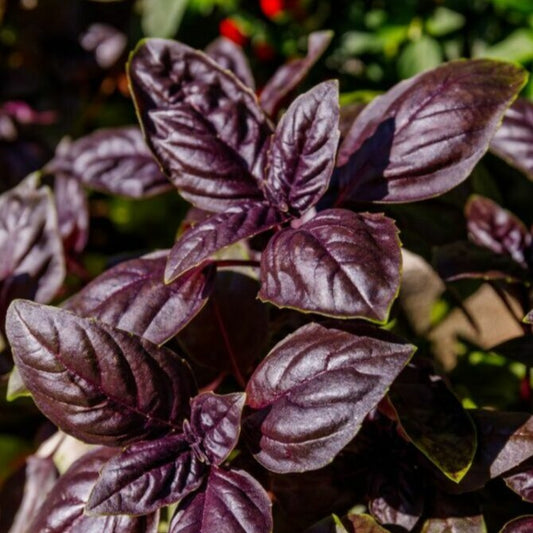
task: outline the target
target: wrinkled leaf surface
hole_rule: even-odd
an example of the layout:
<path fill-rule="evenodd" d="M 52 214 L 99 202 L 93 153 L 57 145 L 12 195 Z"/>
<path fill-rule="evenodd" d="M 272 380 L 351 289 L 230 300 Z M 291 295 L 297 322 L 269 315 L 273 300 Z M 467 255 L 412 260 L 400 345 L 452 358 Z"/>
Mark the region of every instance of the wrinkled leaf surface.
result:
<path fill-rule="evenodd" d="M 133 333 L 154 343 L 160 345 L 175 335 L 201 310 L 209 297 L 213 288 L 215 269 L 211 267 L 194 270 L 170 284 L 164 284 L 163 275 L 168 256 L 168 252 L 159 252 L 142 257 L 122 262 L 100 275 L 65 303 L 67 308 L 82 316 L 96 318 L 113 327 Z"/>
<path fill-rule="evenodd" d="M 261 257 L 261 276 L 262 284 L 259 297 L 278 306 L 345 318 L 357 317 L 379 322 L 386 321 L 393 301 L 397 295 L 400 279 L 401 257 L 398 233 L 393 221 L 380 214 L 356 213 L 340 209 L 324 210 L 297 229 L 287 229 L 279 232 L 271 238 Z"/>
<path fill-rule="evenodd" d="M 340 168 L 337 177 L 340 194 L 339 202 L 354 201 L 406 202 L 430 198 L 446 192 L 467 178 L 477 162 L 485 152 L 505 112 L 526 81 L 525 71 L 514 65 L 487 59 L 453 61 L 400 83 L 372 102 L 358 115 L 340 148 L 337 164 Z"/>
<path fill-rule="evenodd" d="M 157 346 L 132 334 L 120 331 L 95 320 L 81 318 L 67 311 L 18 299 L 9 308 L 6 328 L 14 359 L 24 383 L 31 392 L 36 403 L 46 416 L 67 433 L 86 442 L 118 446 L 147 438 L 153 438 L 178 429 L 189 410 L 188 399 L 196 393 L 194 379 L 187 363 L 171 351 Z"/>
<path fill-rule="evenodd" d="M 255 371 L 247 385 L 247 404 L 258 411 L 248 418 L 245 426 L 250 446 L 257 460 L 269 470 L 280 473 L 297 472 L 317 469 L 329 463 L 335 456 L 357 433 L 366 415 L 374 408 L 413 353 L 413 347 L 392 337 L 389 342 L 370 337 L 358 336 L 339 330 L 331 329 L 313 323 L 302 327 L 276 345 Z"/>

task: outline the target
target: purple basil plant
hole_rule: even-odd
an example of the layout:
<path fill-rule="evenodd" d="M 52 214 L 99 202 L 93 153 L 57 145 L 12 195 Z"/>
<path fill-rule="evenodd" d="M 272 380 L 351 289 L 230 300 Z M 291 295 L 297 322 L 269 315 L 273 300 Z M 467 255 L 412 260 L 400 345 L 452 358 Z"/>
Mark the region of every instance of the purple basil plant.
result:
<path fill-rule="evenodd" d="M 96 447 L 76 461 L 41 497 L 27 520 L 29 531 L 70 532 L 79 531 L 154 532 L 165 526 L 169 533 L 267 533 L 273 531 L 386 531 L 389 525 L 404 531 L 483 531 L 483 518 L 472 494 L 491 479 L 507 474 L 509 488 L 526 492 L 529 470 L 511 471 L 533 457 L 532 445 L 520 446 L 521 438 L 533 438 L 532 420 L 521 413 L 466 412 L 445 381 L 421 359 L 413 358 L 416 346 L 386 330 L 401 283 L 402 253 L 397 224 L 376 206 L 430 199 L 465 181 L 490 144 L 506 113 L 527 79 L 516 65 L 487 59 L 455 61 L 402 82 L 355 113 L 339 107 L 339 83 L 328 79 L 290 101 L 295 89 L 329 44 L 330 32 L 311 34 L 308 55 L 281 67 L 257 98 L 252 74 L 239 47 L 220 39 L 203 52 L 174 41 L 148 38 L 132 52 L 127 71 L 140 126 L 101 130 L 60 146 L 44 172 L 55 175 L 54 193 L 33 178 L 0 196 L 0 316 L 15 367 L 10 377 L 13 396 L 26 389 L 44 415 L 65 433 Z M 195 208 L 172 248 L 121 262 L 103 273 L 59 306 L 47 306 L 63 285 L 66 255 L 83 251 L 89 229 L 83 187 L 139 199 L 174 189 Z M 469 205 L 467 218 L 474 243 L 503 256 L 530 276 L 532 234 L 508 213 L 501 217 L 490 201 L 476 197 Z M 495 153 L 506 151 L 504 127 L 491 146 Z M 527 530 L 533 519 L 522 518 L 506 532 Z M 325 487 L 316 502 L 305 491 L 316 485 Z M 347 512 L 362 501 L 370 514 Z M 27 470 L 27 487 L 41 479 Z M 289 517 L 299 508 L 304 518 Z"/>

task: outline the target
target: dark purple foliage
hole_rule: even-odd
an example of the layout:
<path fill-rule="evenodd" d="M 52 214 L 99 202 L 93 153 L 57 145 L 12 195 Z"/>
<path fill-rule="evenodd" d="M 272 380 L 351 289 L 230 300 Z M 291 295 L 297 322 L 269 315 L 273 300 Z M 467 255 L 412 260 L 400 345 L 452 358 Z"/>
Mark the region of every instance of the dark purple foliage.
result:
<path fill-rule="evenodd" d="M 277 305 L 345 318 L 350 317 L 362 317 L 378 322 L 386 322 L 393 301 L 399 291 L 401 256 L 398 232 L 393 221 L 380 214 L 355 213 L 342 209 L 335 209 L 321 212 L 297 228 L 284 230 L 276 234 L 269 242 L 263 253 L 261 261 L 261 274 L 262 286 L 258 296 Z"/>
<path fill-rule="evenodd" d="M 429 198 L 442 194 L 466 179 L 487 148 L 505 112 L 525 82 L 524 72 L 517 67 L 504 62 L 481 60 L 452 62 L 402 82 L 370 104 L 358 115 L 340 147 L 337 163 L 339 168 L 337 178 L 339 193 L 338 203 L 355 201 L 406 202 Z"/>
<path fill-rule="evenodd" d="M 294 90 L 305 77 L 312 66 L 322 55 L 329 45 L 333 37 L 333 32 L 329 31 L 321 31 L 310 34 L 308 41 L 308 49 L 306 57 L 299 59 L 295 59 L 281 66 L 263 88 L 260 95 L 260 103 L 265 112 L 271 116 L 275 116 L 292 90 Z"/>
<path fill-rule="evenodd" d="M 112 448 L 97 448 L 83 456 L 71 466 L 67 472 L 60 478 L 41 506 L 36 516 L 28 527 L 28 531 L 46 531 L 52 533 L 73 533 L 81 531 L 89 533 L 100 533 L 104 531 L 112 533 L 157 533 L 159 519 L 158 514 L 137 517 L 124 515 L 106 517 L 86 514 L 84 509 L 90 493 L 102 467 L 118 452 Z"/>
<path fill-rule="evenodd" d="M 246 389 L 248 405 L 257 411 L 246 420 L 247 433 L 256 459 L 269 470 L 280 473 L 297 472 L 317 469 L 327 464 L 357 433 L 365 417 L 378 403 L 414 351 L 414 347 L 402 342 L 385 342 L 369 337 L 356 336 L 340 330 L 330 329 L 311 323 L 301 328 L 273 348 L 251 377 Z"/>
<path fill-rule="evenodd" d="M 169 533 L 221 533 L 322 532 L 449 531 L 483 533 L 486 513 L 478 503 L 490 494 L 490 481 L 500 477 L 524 500 L 532 501 L 533 419 L 529 413 L 464 409 L 447 380 L 426 359 L 430 337 L 422 338 L 422 354 L 412 357 L 417 347 L 388 330 L 416 337 L 402 305 L 393 306 L 400 290 L 402 266 L 400 231 L 415 247 L 435 230 L 431 199 L 464 182 L 488 148 L 503 116 L 503 124 L 490 149 L 529 175 L 530 104 L 520 101 L 509 108 L 525 82 L 525 71 L 511 64 L 486 59 L 448 63 L 401 83 L 366 105 L 339 106 L 339 83 L 325 80 L 291 101 L 289 97 L 332 40 L 330 31 L 310 35 L 307 56 L 282 65 L 257 98 L 250 69 L 242 48 L 220 38 L 202 52 L 175 41 L 147 38 L 133 51 L 127 69 L 140 125 L 100 130 L 60 146 L 44 173 L 54 174 L 54 195 L 33 176 L 0 197 L 0 332 L 5 332 L 16 369 L 11 384 L 19 377 L 42 413 L 60 429 L 85 442 L 107 446 L 87 453 L 56 481 L 51 458 L 31 460 L 22 512 L 28 513 L 29 531 L 156 533 L 160 516 L 167 517 Z M 433 261 L 444 281 L 475 278 L 489 281 L 519 323 L 524 334 L 492 348 L 500 357 L 526 365 L 519 396 L 523 409 L 531 406 L 532 232 L 512 211 L 477 193 L 476 182 L 442 200 L 464 226 L 434 249 Z M 89 212 L 83 187 L 138 199 L 175 189 L 197 209 L 181 226 L 172 248 L 117 263 L 73 293 L 64 265 L 80 259 L 88 240 Z M 102 66 L 113 66 L 123 53 L 124 34 L 95 24 L 81 39 Z M 529 530 L 530 516 L 505 524 L 504 533 Z M 20 109 L 0 109 L 6 136 Z M 370 203 L 404 203 L 426 199 L 422 206 L 387 206 L 387 216 Z M 44 306 L 60 292 L 66 300 L 61 307 Z M 27 108 L 35 124 L 49 119 Z M 518 514 L 510 509 L 499 525 Z M 348 512 L 361 504 L 367 514 Z M 23 527 L 20 512 L 15 527 Z"/>
<path fill-rule="evenodd" d="M 163 251 L 123 262 L 105 272 L 94 280 L 67 302 L 64 307 L 82 316 L 96 318 L 113 327 L 133 333 L 154 343 L 160 345 L 176 335 L 200 311 L 207 301 L 212 291 L 215 274 L 215 268 L 195 269 L 172 283 L 166 285 L 162 283 L 168 252 Z"/>
<path fill-rule="evenodd" d="M 133 515 L 148 514 L 164 506 L 176 502 L 199 487 L 205 474 L 206 467 L 195 455 L 185 437 L 180 435 L 170 435 L 156 440 L 136 442 L 107 462 L 101 471 L 98 479 L 88 499 L 87 509 L 90 513 L 101 514 L 128 514 Z"/>
<path fill-rule="evenodd" d="M 53 199 L 48 187 L 36 188 L 31 181 L 26 180 L 17 187 L 0 195 L 0 331 L 4 331 L 4 323 L 7 307 L 14 298 L 26 298 L 47 304 L 61 288 L 65 275 L 65 269 L 63 251 Z"/>
<path fill-rule="evenodd" d="M 224 37 L 219 37 L 214 41 L 205 49 L 205 53 L 215 61 L 221 67 L 231 72 L 245 85 L 253 89 L 255 88 L 255 81 L 246 57 L 241 48 L 232 41 Z"/>
<path fill-rule="evenodd" d="M 169 528 L 169 533 L 209 533 L 213 532 L 224 533 L 268 533 L 272 531 L 271 504 L 265 491 L 257 481 L 244 471 L 235 470 L 227 471 L 216 467 L 212 467 L 203 489 L 194 494 L 180 504 Z"/>
<path fill-rule="evenodd" d="M 6 321 L 7 334 L 19 372 L 38 406 L 51 420 L 68 433 L 87 442 L 117 446 L 178 430 L 189 411 L 188 400 L 195 392 L 196 386 L 188 364 L 169 350 L 157 346 L 133 334 L 129 334 L 92 319 L 80 318 L 70 312 L 17 299 L 11 306 Z"/>
<path fill-rule="evenodd" d="M 168 177 L 186 199 L 201 208 L 212 211 L 220 211 L 245 200 L 260 199 L 261 193 L 255 173 L 262 160 L 264 145 L 272 129 L 251 90 L 246 88 L 237 78 L 221 68 L 206 55 L 177 42 L 154 39 L 139 44 L 130 61 L 129 72 L 132 89 L 138 113 L 148 142 Z"/>
<path fill-rule="evenodd" d="M 533 154 L 531 140 L 533 133 L 533 104 L 529 101 L 523 98 L 519 98 L 514 103 L 505 113 L 502 125 L 497 131 L 491 142 L 490 147 L 491 151 L 508 162 L 511 165 L 526 174 L 529 179 L 533 179 Z"/>
<path fill-rule="evenodd" d="M 133 198 L 149 197 L 172 189 L 171 185 L 162 173 L 144 141 L 140 129 L 134 126 L 100 130 L 70 143 L 62 143 L 53 160 L 46 166 L 46 170 L 60 177 L 75 180 L 87 187 L 105 192 Z"/>

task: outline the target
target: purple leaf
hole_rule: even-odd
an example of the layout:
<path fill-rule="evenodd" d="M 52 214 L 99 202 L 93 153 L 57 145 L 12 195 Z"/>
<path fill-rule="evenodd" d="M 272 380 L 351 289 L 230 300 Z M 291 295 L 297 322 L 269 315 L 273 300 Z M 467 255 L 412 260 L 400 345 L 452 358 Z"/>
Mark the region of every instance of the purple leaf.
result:
<path fill-rule="evenodd" d="M 65 268 L 62 245 L 57 224 L 57 216 L 49 189 L 45 187 L 37 190 L 23 181 L 19 186 L 5 193 L 0 195 L 0 329 L 3 329 L 4 318 L 9 302 L 18 297 L 29 298 L 45 303 L 51 300 L 62 285 L 65 275 Z"/>
<path fill-rule="evenodd" d="M 392 220 L 380 214 L 356 213 L 340 209 L 331 209 L 320 213 L 296 229 L 287 229 L 273 235 L 261 257 L 261 276 L 262 284 L 259 297 L 278 306 L 295 308 L 300 310 L 344 318 L 363 318 L 379 322 L 385 322 L 398 291 L 400 280 L 401 256 L 398 232 Z"/>
<path fill-rule="evenodd" d="M 486 249 L 474 245 L 466 241 L 458 241 L 434 249 L 432 263 L 439 274 L 445 281 L 452 281 L 463 279 L 505 280 L 510 282 L 528 280 L 529 272 L 521 266 L 508 255 L 500 255 Z"/>
<path fill-rule="evenodd" d="M 287 218 L 275 208 L 265 203 L 253 203 L 250 202 L 230 207 L 224 212 L 214 215 L 199 223 L 184 233 L 174 245 L 170 252 L 165 272 L 165 283 L 171 282 L 190 269 L 200 264 L 218 251 L 243 239 L 251 237 L 284 222 Z"/>
<path fill-rule="evenodd" d="M 469 200 L 465 208 L 469 237 L 476 245 L 486 248 L 498 254 L 506 254 L 526 269 L 528 265 L 528 256 L 531 252 L 532 237 L 525 225 L 515 216 L 490 199 L 479 196 L 473 196 Z"/>
<path fill-rule="evenodd" d="M 42 457 L 34 455 L 27 458 L 26 464 L 24 494 L 13 523 L 8 533 L 28 533 L 27 527 L 29 522 L 33 520 L 39 508 L 43 503 L 49 492 L 54 486 L 58 476 L 57 470 L 53 461 L 50 457 Z"/>
<path fill-rule="evenodd" d="M 118 514 L 141 515 L 151 513 L 162 507 L 176 502 L 197 489 L 201 484 L 207 472 L 207 467 L 200 461 L 192 450 L 186 437 L 180 434 L 166 436 L 160 439 L 134 443 L 105 464 L 88 500 L 86 510 L 91 514 Z"/>
<path fill-rule="evenodd" d="M 441 377 L 430 368 L 420 364 L 409 364 L 392 385 L 389 396 L 402 428 L 412 443 L 449 478 L 457 482 L 461 480 L 471 466 L 476 449 L 476 429 L 470 417 Z"/>
<path fill-rule="evenodd" d="M 290 61 L 279 68 L 261 91 L 260 102 L 263 109 L 271 116 L 275 116 L 292 90 L 296 88 L 305 77 L 311 68 L 322 55 L 329 45 L 333 37 L 333 32 L 329 31 L 318 31 L 310 34 L 308 40 L 308 51 L 306 57 Z"/>
<path fill-rule="evenodd" d="M 242 410 L 244 406 L 245 398 L 244 393 L 236 393 L 224 395 L 218 395 L 210 392 L 196 396 L 191 402 L 190 426 L 191 436 L 195 438 L 197 444 L 200 448 L 199 452 L 206 457 L 209 464 L 220 465 L 228 456 L 235 447 L 239 438 Z"/>
<path fill-rule="evenodd" d="M 335 156 L 340 134 L 338 126 L 339 116 L 338 93 L 338 82 L 330 81 L 318 85 L 295 100 L 281 119 L 272 137 L 266 159 L 267 176 L 265 185 L 266 195 L 270 202 L 283 212 L 291 212 L 299 216 L 317 203 L 326 190 L 335 164 Z"/>
<path fill-rule="evenodd" d="M 38 406 L 48 418 L 66 432 L 85 442 L 118 446 L 144 439 L 155 438 L 172 431 L 180 430 L 182 422 L 189 412 L 188 399 L 195 394 L 194 379 L 187 363 L 171 351 L 157 346 L 132 334 L 120 331 L 95 320 L 81 318 L 67 311 L 45 306 L 18 299 L 9 307 L 6 325 L 7 335 L 19 373 Z"/>
<path fill-rule="evenodd" d="M 506 523 L 500 531 L 499 533 L 530 533 L 533 529 L 533 515 L 525 515 L 514 519 Z"/>
<path fill-rule="evenodd" d="M 134 517 L 130 516 L 116 516 L 108 517 L 85 515 L 84 508 L 92 488 L 98 477 L 99 472 L 106 462 L 116 454 L 117 450 L 106 448 L 99 448 L 86 454 L 76 461 L 58 481 L 39 510 L 38 514 L 26 531 L 54 533 L 74 533 L 78 532 L 91 533 L 157 533 L 159 517 L 156 513 L 149 516 Z"/>
<path fill-rule="evenodd" d="M 477 427 L 478 443 L 476 454 L 471 468 L 457 487 L 460 492 L 469 492 L 483 487 L 489 480 L 497 477 L 512 469 L 533 456 L 533 418 L 526 413 L 512 412 L 501 412 L 482 410 L 472 410 L 471 415 Z"/>
<path fill-rule="evenodd" d="M 235 470 L 226 471 L 216 467 L 211 467 L 211 472 L 204 488 L 179 504 L 178 509 L 170 524 L 169 533 L 271 533 L 272 529 L 271 503 L 263 487 L 251 476 L 247 472 Z"/>
<path fill-rule="evenodd" d="M 391 336 L 389 341 L 352 334 L 312 323 L 302 327 L 276 345 L 254 372 L 246 388 L 247 404 L 258 411 L 246 419 L 246 433 L 256 459 L 269 470 L 280 473 L 297 472 L 317 469 L 329 463 L 342 448 L 356 435 L 366 415 L 376 406 L 414 351 L 413 347 Z"/>
<path fill-rule="evenodd" d="M 349 201 L 409 202 L 429 198 L 442 194 L 465 180 L 488 147 L 489 143 L 505 112 L 526 81 L 525 71 L 514 65 L 487 59 L 454 61 L 400 83 L 368 105 L 357 117 L 340 148 L 337 164 L 340 169 L 336 177 L 340 191 L 339 203 Z"/>
<path fill-rule="evenodd" d="M 260 287 L 256 280 L 240 273 L 229 271 L 220 271 L 217 275 L 214 293 L 204 308 L 186 328 L 179 333 L 177 339 L 192 360 L 205 368 L 218 372 L 228 372 L 233 374 L 244 388 L 246 379 L 254 362 L 260 358 L 269 335 L 267 307 L 255 298 Z"/>
<path fill-rule="evenodd" d="M 46 167 L 47 171 L 66 178 L 75 179 L 87 187 L 108 193 L 134 198 L 144 198 L 156 195 L 171 189 L 172 186 L 161 172 L 145 141 L 139 128 L 131 126 L 98 130 L 67 145 L 60 145 L 55 157 Z"/>
<path fill-rule="evenodd" d="M 530 466 L 523 469 L 520 466 L 520 471 L 511 474 L 505 477 L 505 482 L 508 487 L 522 498 L 524 501 L 533 503 L 533 468 Z"/>
<path fill-rule="evenodd" d="M 485 521 L 478 500 L 475 495 L 467 495 L 453 496 L 437 491 L 433 507 L 428 514 L 430 517 L 424 521 L 421 533 L 487 533 Z"/>
<path fill-rule="evenodd" d="M 370 512 L 381 524 L 394 526 L 411 531 L 415 527 L 423 513 L 426 493 L 424 479 L 419 468 L 413 468 L 414 457 L 410 456 L 403 450 L 390 446 L 391 452 L 383 450 L 386 454 L 390 453 L 394 459 L 385 458 L 381 463 L 378 453 L 373 457 L 374 461 L 379 462 L 378 471 L 373 473 L 370 477 L 370 485 L 368 491 L 368 507 Z"/>
<path fill-rule="evenodd" d="M 219 37 L 207 46 L 205 53 L 215 61 L 220 67 L 233 73 L 243 84 L 252 89 L 255 89 L 255 82 L 247 59 L 240 46 L 236 45 L 233 41 L 224 37 Z"/>
<path fill-rule="evenodd" d="M 533 103 L 523 98 L 519 98 L 513 104 L 505 113 L 501 127 L 496 132 L 491 142 L 490 147 L 491 151 L 503 159 L 512 166 L 526 174 L 528 178 L 533 180 Z"/>
<path fill-rule="evenodd" d="M 163 281 L 163 275 L 168 256 L 168 252 L 159 252 L 139 258 L 123 262 L 103 273 L 66 302 L 66 308 L 84 317 L 96 318 L 115 328 L 133 333 L 154 343 L 160 345 L 176 335 L 202 308 L 213 290 L 215 271 L 213 267 L 193 270 L 172 283 L 165 285 Z"/>
<path fill-rule="evenodd" d="M 80 253 L 85 247 L 87 243 L 89 234 L 89 213 L 86 195 L 79 181 L 58 175 L 54 181 L 54 193 L 55 205 L 57 213 L 59 230 L 62 238 L 64 247 L 67 252 L 72 250 L 76 253 Z"/>
<path fill-rule="evenodd" d="M 264 145 L 272 130 L 267 118 L 259 106 L 254 93 L 229 72 L 223 69 L 203 53 L 177 42 L 158 39 L 149 39 L 142 42 L 133 53 L 129 67 L 130 80 L 139 118 L 148 142 L 165 172 L 184 197 L 198 207 L 211 211 L 222 211 L 232 205 L 239 204 L 246 200 L 260 200 L 262 196 L 258 180 L 254 175 L 262 163 Z"/>

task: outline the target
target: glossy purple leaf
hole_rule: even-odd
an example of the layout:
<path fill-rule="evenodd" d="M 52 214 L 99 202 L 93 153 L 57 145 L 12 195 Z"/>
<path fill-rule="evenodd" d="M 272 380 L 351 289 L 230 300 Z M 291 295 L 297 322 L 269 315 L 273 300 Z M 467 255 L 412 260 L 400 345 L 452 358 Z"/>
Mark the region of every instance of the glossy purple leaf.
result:
<path fill-rule="evenodd" d="M 245 400 L 244 393 L 236 393 L 224 395 L 218 395 L 210 392 L 196 396 L 191 402 L 190 427 L 190 438 L 195 438 L 195 444 L 200 447 L 201 454 L 205 456 L 209 464 L 220 465 L 228 456 L 235 447 L 239 438 L 241 423 L 241 416 Z"/>
<path fill-rule="evenodd" d="M 418 363 L 408 365 L 391 386 L 389 396 L 402 428 L 412 443 L 417 448 L 450 479 L 459 483 L 471 466 L 476 450 L 476 429 L 471 419 L 459 401 L 446 384 L 443 378 L 435 373 L 429 366 Z"/>
<path fill-rule="evenodd" d="M 400 281 L 401 255 L 397 229 L 392 220 L 380 214 L 358 213 L 340 209 L 322 211 L 297 229 L 286 229 L 274 235 L 263 252 L 261 260 L 261 274 L 262 286 L 258 297 L 279 306 L 344 318 L 363 318 L 379 322 L 385 322 L 398 291 Z"/>
<path fill-rule="evenodd" d="M 299 216 L 317 203 L 326 190 L 335 164 L 335 156 L 340 134 L 338 126 L 339 119 L 338 86 L 337 81 L 328 81 L 316 86 L 295 100 L 281 119 L 272 137 L 266 159 L 266 180 L 265 185 L 266 195 L 270 202 L 284 212 L 290 212 Z"/>
<path fill-rule="evenodd" d="M 266 492 L 260 484 L 246 472 L 237 470 L 226 471 L 216 467 L 211 467 L 209 477 L 204 488 L 179 504 L 178 509 L 170 524 L 169 533 L 272 533 L 272 526 L 271 503 Z"/>
<path fill-rule="evenodd" d="M 437 491 L 434 498 L 433 508 L 428 510 L 429 517 L 425 520 L 420 533 L 487 533 L 486 525 L 478 499 L 475 495 L 465 495 L 453 496 Z"/>
<path fill-rule="evenodd" d="M 259 200 L 262 196 L 258 180 L 254 175 L 262 163 L 264 145 L 272 130 L 251 89 L 247 88 L 232 74 L 218 65 L 206 55 L 178 42 L 155 39 L 149 39 L 142 42 L 132 55 L 129 66 L 130 81 L 138 114 L 147 140 L 165 172 L 184 197 L 196 206 L 211 211 L 222 211 L 232 205 L 239 204 L 246 200 Z"/>
<path fill-rule="evenodd" d="M 491 151 L 503 159 L 512 166 L 526 174 L 529 179 L 533 180 L 533 103 L 524 98 L 519 98 L 513 104 L 505 113 L 502 124 L 492 139 L 490 147 Z"/>
<path fill-rule="evenodd" d="M 496 254 L 488 249 L 479 247 L 467 241 L 460 241 L 438 247 L 433 250 L 433 265 L 441 277 L 447 281 L 452 281 L 464 279 L 505 280 L 510 282 L 527 280 L 529 276 L 528 271 L 507 255 Z"/>
<path fill-rule="evenodd" d="M 477 162 L 485 152 L 505 112 L 526 81 L 525 71 L 512 64 L 486 59 L 453 61 L 400 83 L 372 102 L 359 114 L 341 145 L 337 162 L 339 169 L 337 179 L 340 195 L 338 204 L 351 201 L 405 202 L 430 198 L 446 192 L 467 178 Z"/>
<path fill-rule="evenodd" d="M 260 98 L 260 102 L 263 109 L 271 116 L 275 116 L 292 90 L 294 90 L 305 77 L 311 68 L 322 55 L 329 45 L 333 37 L 333 32 L 329 31 L 318 31 L 310 34 L 308 40 L 308 49 L 306 57 L 292 60 L 279 68 L 261 91 Z"/>
<path fill-rule="evenodd" d="M 268 308 L 255 298 L 260 287 L 258 282 L 250 277 L 233 271 L 218 271 L 214 293 L 206 305 L 190 324 L 179 333 L 177 338 L 180 344 L 194 362 L 215 372 L 227 372 L 233 374 L 244 387 L 246 379 L 253 367 L 253 363 L 260 358 L 269 336 Z"/>
<path fill-rule="evenodd" d="M 179 429 L 189 410 L 188 399 L 195 394 L 194 379 L 187 363 L 171 351 L 157 346 L 132 334 L 120 331 L 95 320 L 81 318 L 65 310 L 44 306 L 23 300 L 18 300 L 9 307 L 6 325 L 7 335 L 19 373 L 38 406 L 48 418 L 66 432 L 85 442 L 118 446 L 140 440 L 157 437 Z"/>
<path fill-rule="evenodd" d="M 416 526 L 424 511 L 426 489 L 423 476 L 418 468 L 413 468 L 414 457 L 404 454 L 401 449 L 391 447 L 390 453 L 394 454 L 395 460 L 384 459 L 384 464 L 378 466 L 379 471 L 375 471 L 370 478 L 370 483 L 368 491 L 368 508 L 372 515 L 382 524 L 386 526 L 395 526 L 410 531 Z M 375 454 L 374 461 L 380 461 L 379 455 Z"/>
<path fill-rule="evenodd" d="M 348 134 L 351 128 L 354 121 L 364 108 L 366 104 L 355 102 L 340 107 L 339 126 L 341 138 L 342 140 Z"/>
<path fill-rule="evenodd" d="M 6 311 L 10 301 L 18 297 L 28 298 L 45 303 L 50 301 L 61 287 L 65 276 L 65 268 L 62 245 L 57 224 L 57 216 L 49 189 L 45 187 L 38 189 L 23 181 L 19 186 L 1 195 L 0 200 L 0 327 L 2 330 Z"/>
<path fill-rule="evenodd" d="M 497 477 L 516 467 L 529 458 L 533 457 L 533 418 L 526 413 L 514 412 L 502 412 L 483 410 L 471 410 L 471 415 L 477 427 L 478 443 L 476 454 L 472 466 L 461 482 L 453 489 L 457 488 L 459 492 L 469 492 L 483 487 L 489 480 Z"/>
<path fill-rule="evenodd" d="M 52 458 L 33 455 L 28 458 L 26 462 L 24 494 L 11 528 L 9 529 L 9 533 L 28 533 L 27 525 L 33 520 L 48 494 L 53 488 L 57 479 L 58 475 L 57 469 Z"/>
<path fill-rule="evenodd" d="M 61 145 L 55 157 L 46 167 L 47 171 L 66 178 L 75 179 L 87 187 L 108 193 L 134 198 L 146 198 L 169 190 L 173 187 L 162 173 L 144 140 L 140 128 L 132 126 L 99 130 L 66 145 Z"/>
<path fill-rule="evenodd" d="M 176 502 L 195 490 L 200 486 L 207 472 L 207 467 L 197 458 L 184 434 L 168 435 L 160 439 L 134 443 L 105 464 L 88 500 L 86 509 L 89 514 L 117 514 L 140 515 L 151 513 L 162 507 Z"/>
<path fill-rule="evenodd" d="M 65 250 L 80 253 L 85 247 L 87 243 L 89 234 L 89 215 L 88 204 L 85 192 L 79 181 L 58 175 L 54 181 L 54 193 L 55 205 L 57 212 L 59 231 L 60 232 Z"/>
<path fill-rule="evenodd" d="M 176 335 L 202 308 L 208 299 L 213 289 L 215 273 L 214 267 L 194 270 L 170 284 L 163 284 L 163 275 L 169 252 L 164 251 L 122 262 L 100 275 L 65 303 L 67 308 L 84 317 L 95 318 L 113 327 L 133 333 L 154 343 L 160 345 Z"/>
<path fill-rule="evenodd" d="M 206 47 L 205 53 L 215 61 L 220 67 L 233 73 L 243 84 L 255 90 L 255 82 L 249 65 L 248 60 L 242 50 L 242 48 L 229 39 L 220 36 Z"/>
<path fill-rule="evenodd" d="M 533 515 L 525 515 L 514 519 L 506 523 L 502 528 L 499 533 L 530 533 L 533 529 Z"/>
<path fill-rule="evenodd" d="M 487 248 L 495 253 L 508 255 L 515 261 L 525 268 L 527 268 L 533 237 L 522 222 L 510 212 L 502 208 L 495 202 L 487 198 L 479 196 L 473 196 L 469 200 L 465 208 L 469 236 L 472 241 L 479 246 Z"/>
<path fill-rule="evenodd" d="M 533 324 L 533 310 L 530 310 L 527 314 L 523 319 L 523 322 L 529 324 Z"/>
<path fill-rule="evenodd" d="M 86 454 L 76 461 L 58 481 L 39 510 L 38 514 L 28 527 L 27 531 L 54 533 L 103 533 L 157 533 L 159 518 L 158 513 L 148 516 L 135 517 L 131 516 L 92 516 L 85 514 L 84 509 L 92 488 L 98 477 L 99 472 L 106 462 L 118 452 L 109 448 L 99 448 Z"/>
<path fill-rule="evenodd" d="M 264 203 L 247 203 L 230 207 L 225 212 L 216 214 L 199 223 L 184 233 L 174 245 L 170 252 L 165 272 L 165 283 L 171 282 L 192 268 L 200 264 L 212 255 L 223 248 L 267 230 L 285 221 L 287 217 L 280 213 L 276 208 Z"/>
<path fill-rule="evenodd" d="M 317 469 L 329 463 L 342 448 L 356 435 L 365 417 L 384 396 L 388 388 L 414 352 L 414 347 L 391 337 L 390 342 L 366 336 L 357 336 L 340 330 L 330 329 L 314 323 L 302 327 L 276 345 L 256 369 L 246 388 L 247 404 L 258 411 L 250 415 L 246 421 L 246 435 L 256 459 L 269 470 L 280 473 L 297 472 Z"/>
<path fill-rule="evenodd" d="M 508 487 L 522 498 L 524 501 L 533 503 L 533 467 L 528 467 L 523 469 L 520 467 L 518 472 L 513 473 L 505 477 L 505 482 Z"/>

